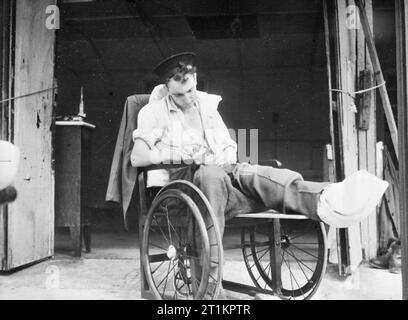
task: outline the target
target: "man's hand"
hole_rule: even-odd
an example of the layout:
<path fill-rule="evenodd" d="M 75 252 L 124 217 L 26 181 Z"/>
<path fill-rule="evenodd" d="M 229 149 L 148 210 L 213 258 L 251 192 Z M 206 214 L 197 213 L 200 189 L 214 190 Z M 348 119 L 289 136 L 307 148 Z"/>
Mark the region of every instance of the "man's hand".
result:
<path fill-rule="evenodd" d="M 156 153 L 157 155 L 155 160 L 156 164 L 162 164 L 175 163 L 175 164 L 179 163 L 184 162 L 188 164 L 194 162 L 190 155 L 184 152 L 179 148 L 176 148 L 172 146 L 167 145 L 160 141 L 155 146 L 156 151 L 152 150 L 153 154 Z"/>
<path fill-rule="evenodd" d="M 230 146 L 227 146 L 222 153 L 219 153 L 215 159 L 215 164 L 218 166 L 222 166 L 226 165 L 235 164 L 236 162 L 236 151 L 234 147 Z"/>

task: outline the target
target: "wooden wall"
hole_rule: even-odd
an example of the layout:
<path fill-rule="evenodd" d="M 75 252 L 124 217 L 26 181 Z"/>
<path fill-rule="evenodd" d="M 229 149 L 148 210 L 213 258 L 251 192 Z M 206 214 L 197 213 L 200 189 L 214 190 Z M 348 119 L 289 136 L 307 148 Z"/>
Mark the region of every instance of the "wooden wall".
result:
<path fill-rule="evenodd" d="M 9 211 L 7 223 L 7 260 L 5 268 L 10 269 L 52 256 L 54 247 L 54 179 L 52 163 L 52 136 L 53 114 L 53 89 L 14 100 L 14 133 L 13 137 L 14 144 L 20 148 L 21 156 L 19 169 L 15 184 L 18 194 L 17 200 L 9 206 Z M 53 87 L 54 69 L 54 49 L 55 31 L 46 29 L 46 6 L 55 4 L 55 0 L 18 0 L 16 7 L 15 60 L 14 89 L 14 96 L 17 97 Z"/>

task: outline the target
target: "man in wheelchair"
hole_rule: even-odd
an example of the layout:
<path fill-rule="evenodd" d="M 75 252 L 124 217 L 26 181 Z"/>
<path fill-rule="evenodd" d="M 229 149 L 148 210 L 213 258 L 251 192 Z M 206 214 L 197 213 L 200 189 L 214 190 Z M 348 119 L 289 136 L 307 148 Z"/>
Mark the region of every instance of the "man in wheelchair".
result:
<path fill-rule="evenodd" d="M 131 162 L 133 167 L 150 167 L 142 188 L 157 187 L 161 188 L 150 208 L 144 224 L 141 255 L 141 262 L 146 274 L 148 285 L 156 298 L 176 298 L 183 296 L 214 298 L 226 281 L 222 280 L 222 239 L 226 221 L 237 216 L 248 220 L 265 210 L 266 224 L 257 222 L 259 229 L 243 229 L 241 240 L 245 263 L 256 287 L 269 287 L 279 296 L 310 298 L 318 286 L 325 267 L 325 229 L 321 222 L 337 228 L 348 227 L 359 222 L 373 212 L 389 184 L 365 171 L 356 172 L 339 183 L 305 181 L 299 173 L 290 170 L 255 164 L 237 163 L 237 144 L 232 138 L 217 109 L 222 97 L 197 90 L 197 69 L 194 61 L 195 55 L 187 52 L 171 56 L 159 64 L 153 72 L 160 84 L 155 87 L 150 96 L 149 103 L 138 112 L 137 128 L 133 133 L 134 144 L 131 155 Z M 316 251 L 309 256 L 313 261 L 298 260 L 290 262 L 285 254 L 295 257 L 291 248 L 295 249 L 293 239 L 287 230 L 280 234 L 270 229 L 271 218 L 268 208 L 280 212 L 281 219 L 306 219 L 304 226 L 311 223 L 319 226 L 315 229 Z M 189 207 L 188 211 L 180 209 L 173 214 L 169 199 Z M 301 267 L 298 271 L 306 276 L 300 283 L 292 277 L 296 267 Z M 191 166 L 172 167 L 160 166 L 152 169 L 151 165 L 178 164 L 182 162 Z M 289 270 L 289 279 L 279 273 L 286 263 Z M 169 278 L 172 278 L 174 290 L 166 290 Z M 158 229 L 158 242 L 153 235 L 151 227 Z M 304 264 L 311 273 L 307 275 L 300 264 Z M 278 223 L 273 222 L 273 228 L 279 230 Z M 157 276 L 160 267 L 164 275 Z M 263 258 L 268 251 L 271 258 Z M 294 279 L 298 289 L 292 288 Z M 196 211 L 193 215 L 183 213 Z M 290 263 L 295 263 L 295 268 L 290 267 Z M 309 252 L 299 248 L 303 254 Z M 253 223 L 245 221 L 244 226 Z M 255 274 L 254 264 L 259 273 Z M 185 186 L 189 190 L 183 194 Z M 209 237 L 205 241 L 206 230 Z M 244 291 L 252 291 L 245 286 Z M 148 288 L 143 284 L 142 291 Z M 261 231 L 263 225 L 268 228 Z M 274 249 L 275 244 L 281 248 Z M 276 236 L 275 241 L 269 241 Z"/>
<path fill-rule="evenodd" d="M 300 174 L 291 170 L 245 163 L 237 163 L 237 144 L 232 139 L 217 109 L 222 97 L 197 90 L 197 69 L 194 62 L 195 54 L 186 52 L 172 56 L 163 61 L 154 69 L 153 74 L 158 78 L 160 85 L 156 86 L 152 93 L 148 104 L 139 111 L 137 128 L 133 133 L 134 145 L 131 156 L 131 164 L 136 167 L 144 167 L 156 164 L 182 161 L 195 164 L 195 168 L 192 177 L 187 169 L 162 169 L 148 172 L 147 187 L 162 186 L 172 180 L 181 179 L 190 180 L 202 191 L 209 201 L 217 218 L 221 234 L 224 232 L 225 221 L 240 213 L 256 212 L 266 207 L 280 211 L 284 208 L 300 213 L 313 220 L 321 221 L 331 226 L 342 228 L 348 227 L 364 219 L 372 212 L 386 190 L 388 183 L 365 171 L 358 171 L 339 183 L 317 182 L 304 181 Z"/>

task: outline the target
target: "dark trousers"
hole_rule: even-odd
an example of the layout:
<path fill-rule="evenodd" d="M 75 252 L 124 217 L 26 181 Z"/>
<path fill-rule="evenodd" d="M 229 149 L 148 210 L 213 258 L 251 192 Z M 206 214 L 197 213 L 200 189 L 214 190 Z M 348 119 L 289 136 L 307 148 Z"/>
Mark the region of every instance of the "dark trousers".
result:
<path fill-rule="evenodd" d="M 183 179 L 191 181 L 201 190 L 208 199 L 215 213 L 222 237 L 226 221 L 241 213 L 257 212 L 268 209 L 273 209 L 281 212 L 289 209 L 315 220 L 320 221 L 317 214 L 317 205 L 320 194 L 329 183 L 324 183 L 304 181 L 299 173 L 286 169 L 279 169 L 267 166 L 252 165 L 245 163 L 222 167 L 200 165 L 192 174 L 188 168 L 179 169 L 169 175 L 171 180 Z"/>

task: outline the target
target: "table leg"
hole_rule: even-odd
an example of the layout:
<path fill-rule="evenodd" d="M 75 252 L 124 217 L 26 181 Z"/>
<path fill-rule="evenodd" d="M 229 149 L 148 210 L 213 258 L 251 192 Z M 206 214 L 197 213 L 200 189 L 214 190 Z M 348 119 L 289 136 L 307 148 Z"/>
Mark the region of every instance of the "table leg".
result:
<path fill-rule="evenodd" d="M 81 240 L 82 236 L 81 231 L 81 226 L 72 226 L 74 227 L 70 227 L 70 232 L 71 240 L 73 245 L 74 251 L 74 256 L 79 257 L 81 256 L 81 248 L 82 250 Z"/>
<path fill-rule="evenodd" d="M 83 235 L 85 248 L 87 253 L 91 252 L 91 232 L 90 227 L 89 225 L 85 225 L 84 227 L 83 225 Z"/>

